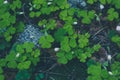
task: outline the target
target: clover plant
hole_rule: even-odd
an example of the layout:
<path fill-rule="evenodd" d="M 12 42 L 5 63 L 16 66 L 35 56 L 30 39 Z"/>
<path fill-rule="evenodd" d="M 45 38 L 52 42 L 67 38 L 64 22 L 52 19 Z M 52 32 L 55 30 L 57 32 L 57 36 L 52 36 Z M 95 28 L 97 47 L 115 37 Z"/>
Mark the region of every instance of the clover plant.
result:
<path fill-rule="evenodd" d="M 98 63 L 94 65 L 92 65 L 89 67 L 87 73 L 88 71 L 89 77 L 88 75 L 87 80 L 97 80 L 95 79 L 100 80 L 111 80 L 107 78 L 109 78 L 109 76 L 108 71 L 104 69 L 102 69 L 101 65 Z"/>
<path fill-rule="evenodd" d="M 86 59 L 91 57 L 92 56 L 92 52 L 93 54 L 96 50 L 97 52 L 101 46 L 98 44 L 94 45 L 93 47 L 89 47 L 89 40 L 87 39 L 91 36 L 87 33 L 85 34 L 83 36 L 83 34 L 76 36 L 78 35 L 72 35 L 72 38 L 71 36 L 69 37 L 64 36 L 64 37 L 60 43 L 60 53 L 59 51 L 56 55 L 58 58 L 58 62 L 62 63 L 63 64 L 67 64 L 68 61 L 71 60 L 76 57 L 81 61 L 79 62 L 86 62 Z M 78 42 L 78 46 L 77 44 Z"/>
<path fill-rule="evenodd" d="M 111 0 L 100 0 L 100 3 L 105 5 L 106 4 L 108 3 L 109 4 L 113 1 Z"/>
<path fill-rule="evenodd" d="M 54 42 L 54 39 L 51 35 L 47 34 L 49 35 L 42 36 L 39 41 L 39 45 L 40 44 L 42 48 L 50 48 L 51 47 L 51 43 Z"/>
<path fill-rule="evenodd" d="M 107 12 L 108 14 L 107 18 L 109 21 L 113 21 L 114 19 L 118 19 L 119 17 L 119 15 L 117 11 L 116 12 L 114 8 L 110 8 L 110 10 L 109 8 Z"/>
<path fill-rule="evenodd" d="M 92 4 L 98 1 L 96 0 L 87 0 L 87 3 Z"/>
<path fill-rule="evenodd" d="M 119 6 L 120 0 L 112 0 L 112 4 L 114 5 L 116 9 L 120 9 L 120 4 Z"/>
<path fill-rule="evenodd" d="M 119 46 L 120 46 L 120 39 L 119 35 L 116 35 L 112 37 L 111 40 Z"/>
<path fill-rule="evenodd" d="M 85 24 L 90 24 L 91 22 L 95 17 L 95 11 L 93 10 L 89 11 L 83 10 L 82 11 L 80 10 L 76 11 L 78 12 L 77 16 L 80 18 L 82 18 L 81 22 Z"/>
<path fill-rule="evenodd" d="M 87 70 L 88 76 L 86 73 L 87 77 L 87 80 L 118 80 L 120 79 L 119 74 L 120 76 L 120 67 L 119 69 L 120 63 L 115 60 L 119 60 L 119 55 L 115 58 L 111 64 L 109 64 L 105 70 L 99 62 L 90 60 L 93 58 L 93 53 L 97 53 L 102 46 L 98 43 L 94 44 L 91 44 L 91 31 L 90 33 L 85 31 L 82 32 L 82 27 L 80 26 L 87 26 L 89 25 L 90 30 L 95 21 L 96 14 L 106 15 L 104 16 L 99 16 L 99 22 L 104 21 L 103 18 L 104 18 L 109 21 L 107 21 L 108 23 L 112 21 L 119 21 L 119 18 L 120 0 L 86 0 L 86 6 L 84 6 L 84 8 L 79 7 L 74 7 L 66 0 L 30 0 L 26 2 L 19 0 L 6 0 L 7 2 L 3 1 L 5 0 L 0 0 L 0 15 L 1 13 L 0 20 L 0 67 L 0 80 L 5 80 L 6 75 L 4 75 L 4 72 L 5 68 L 17 70 L 17 74 L 15 78 L 15 80 L 30 80 L 33 75 L 31 75 L 34 71 L 29 72 L 31 71 L 29 70 L 36 67 L 38 62 L 40 63 L 41 55 L 41 51 L 40 49 L 44 50 L 48 49 L 53 50 L 54 47 L 59 47 L 59 51 L 51 51 L 55 54 L 48 54 L 56 59 L 58 63 L 62 64 L 66 64 L 73 59 L 77 59 L 81 62 L 87 64 Z M 119 35 L 116 35 L 112 36 L 111 41 L 115 43 L 119 46 L 120 46 L 120 39 Z M 42 80 L 46 76 L 42 73 L 33 73 L 35 74 L 33 79 L 38 80 Z M 99 11 L 98 10 L 99 6 L 95 5 L 104 5 L 105 9 Z M 29 31 L 25 25 L 30 25 L 27 27 L 32 29 Z M 34 27 L 31 28 L 31 25 L 39 25 Z M 81 3 L 80 5 L 76 3 L 76 6 L 81 6 Z M 93 7 L 95 6 L 96 7 L 92 10 L 91 8 Z M 79 1 L 77 0 L 76 2 L 80 2 L 80 0 Z M 106 8 L 110 7 L 111 8 L 107 9 Z M 25 21 L 28 20 L 30 19 L 30 21 Z M 99 28 L 100 23 L 99 25 L 97 25 Z M 50 52 L 48 51 L 48 53 L 52 53 Z M 109 67 L 111 69 L 107 69 Z M 43 32 L 44 34 L 40 33 Z M 107 14 L 104 13 L 107 12 Z M 28 23 L 29 22 L 29 24 L 25 24 Z M 76 24 L 73 23 L 76 22 Z M 35 36 L 30 36 L 33 35 Z M 37 37 L 40 36 L 42 37 Z"/>
<path fill-rule="evenodd" d="M 31 75 L 28 71 L 29 70 L 22 70 L 18 72 L 17 73 L 17 74 L 15 78 L 15 80 L 29 80 Z"/>

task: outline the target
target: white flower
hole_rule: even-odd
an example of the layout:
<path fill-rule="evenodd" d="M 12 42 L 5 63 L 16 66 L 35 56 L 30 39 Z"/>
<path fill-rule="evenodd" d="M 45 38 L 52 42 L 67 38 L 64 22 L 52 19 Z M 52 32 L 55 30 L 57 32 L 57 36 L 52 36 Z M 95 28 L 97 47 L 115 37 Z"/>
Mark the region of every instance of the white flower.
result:
<path fill-rule="evenodd" d="M 74 25 L 79 24 L 77 22 L 73 22 Z"/>
<path fill-rule="evenodd" d="M 50 5 L 53 3 L 51 2 L 46 3 L 49 5 Z"/>
<path fill-rule="evenodd" d="M 104 9 L 104 5 L 100 4 L 100 8 L 101 10 Z"/>
<path fill-rule="evenodd" d="M 60 48 L 56 48 L 58 47 L 54 48 L 55 53 L 56 52 L 60 50 Z"/>
<path fill-rule="evenodd" d="M 107 59 L 110 60 L 112 59 L 112 56 L 111 55 L 107 55 Z"/>
<path fill-rule="evenodd" d="M 6 0 L 3 2 L 3 4 L 7 4 L 9 2 Z"/>
<path fill-rule="evenodd" d="M 24 12 L 19 12 L 19 14 L 24 14 Z"/>
<path fill-rule="evenodd" d="M 113 75 L 114 74 L 110 71 L 108 71 L 109 75 Z"/>
<path fill-rule="evenodd" d="M 17 59 L 20 55 L 20 53 L 17 53 L 16 56 Z"/>
<path fill-rule="evenodd" d="M 70 52 L 73 54 L 74 54 L 74 51 Z"/>
<path fill-rule="evenodd" d="M 116 27 L 116 31 L 120 31 L 120 26 L 119 25 Z"/>

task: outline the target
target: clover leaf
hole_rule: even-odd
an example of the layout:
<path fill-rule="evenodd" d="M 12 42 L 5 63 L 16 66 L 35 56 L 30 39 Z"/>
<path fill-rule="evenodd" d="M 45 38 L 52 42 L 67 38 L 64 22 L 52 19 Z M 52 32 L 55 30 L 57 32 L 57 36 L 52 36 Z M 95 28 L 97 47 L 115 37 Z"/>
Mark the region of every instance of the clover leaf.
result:
<path fill-rule="evenodd" d="M 21 70 L 25 69 L 29 69 L 30 65 L 31 65 L 31 61 L 27 61 L 19 63 L 18 64 L 17 68 Z"/>
<path fill-rule="evenodd" d="M 60 57 L 59 59 L 58 57 L 58 62 L 62 63 L 63 64 L 67 64 L 68 60 L 67 61 L 66 57 Z"/>
<path fill-rule="evenodd" d="M 61 44 L 61 49 L 67 52 L 69 52 L 71 49 L 69 45 L 69 38 L 68 37 L 64 37 L 63 41 L 61 41 L 60 46 Z"/>
<path fill-rule="evenodd" d="M 87 3 L 92 4 L 95 2 L 97 2 L 97 0 L 87 0 Z"/>
<path fill-rule="evenodd" d="M 34 47 L 34 43 L 30 42 L 25 42 L 23 45 L 23 49 L 24 47 L 27 53 L 29 52 L 32 52 L 32 50 Z"/>
<path fill-rule="evenodd" d="M 41 47 L 44 48 L 50 48 L 51 47 L 51 43 L 54 42 L 54 38 L 50 35 L 44 35 L 46 36 L 42 36 L 39 41 L 39 44 L 41 44 Z"/>
<path fill-rule="evenodd" d="M 113 19 L 118 19 L 119 17 L 119 15 L 117 11 L 116 12 L 114 8 L 110 8 L 110 10 L 109 8 L 107 12 L 108 14 L 107 19 L 111 21 L 115 20 Z"/>
<path fill-rule="evenodd" d="M 63 40 L 66 33 L 66 30 L 62 28 L 59 28 L 54 34 L 55 39 L 58 43 L 59 42 Z"/>
<path fill-rule="evenodd" d="M 16 61 L 9 61 L 7 64 L 8 68 L 13 68 L 14 70 L 17 66 L 17 65 Z"/>

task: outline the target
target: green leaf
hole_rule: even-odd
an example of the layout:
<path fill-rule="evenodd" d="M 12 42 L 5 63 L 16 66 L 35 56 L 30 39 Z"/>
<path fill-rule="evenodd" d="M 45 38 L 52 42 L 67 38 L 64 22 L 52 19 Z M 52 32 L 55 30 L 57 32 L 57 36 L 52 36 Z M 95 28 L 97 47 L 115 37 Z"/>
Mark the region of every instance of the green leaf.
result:
<path fill-rule="evenodd" d="M 61 44 L 61 49 L 64 51 L 69 52 L 71 49 L 69 45 L 69 41 L 68 37 L 64 37 L 63 41 L 61 41 L 60 46 Z"/>
<path fill-rule="evenodd" d="M 20 53 L 24 53 L 24 49 L 22 45 L 17 45 L 16 47 L 16 51 Z"/>
<path fill-rule="evenodd" d="M 82 19 L 82 23 L 86 24 L 90 24 L 91 22 L 91 20 L 87 17 L 85 17 Z"/>
<path fill-rule="evenodd" d="M 41 44 L 41 47 L 44 48 L 50 48 L 51 47 L 51 43 L 54 42 L 54 38 L 50 35 L 45 35 L 47 36 L 42 36 L 39 41 L 39 44 Z"/>
<path fill-rule="evenodd" d="M 25 26 L 23 22 L 20 21 L 16 26 L 17 26 L 16 29 L 17 32 L 23 32 L 24 30 L 24 26 Z"/>
<path fill-rule="evenodd" d="M 47 35 L 46 38 L 48 42 L 53 42 L 54 40 L 54 39 L 51 35 Z"/>
<path fill-rule="evenodd" d="M 5 79 L 4 75 L 0 74 L 0 80 L 5 80 Z"/>
<path fill-rule="evenodd" d="M 113 0 L 107 0 L 107 2 L 109 5 L 112 1 Z"/>
<path fill-rule="evenodd" d="M 95 51 L 99 51 L 99 50 L 101 47 L 101 45 L 99 44 L 95 45 L 93 47 L 94 52 Z"/>
<path fill-rule="evenodd" d="M 7 60 L 5 61 L 11 61 L 15 60 L 16 55 L 13 51 L 12 53 L 8 54 L 5 59 Z"/>
<path fill-rule="evenodd" d="M 3 70 L 0 66 L 0 74 L 3 73 Z"/>
<path fill-rule="evenodd" d="M 7 61 L 5 60 L 7 59 L 0 59 L 0 67 L 2 67 L 6 66 Z"/>
<path fill-rule="evenodd" d="M 95 0 L 87 0 L 87 3 L 92 4 L 97 1 Z"/>
<path fill-rule="evenodd" d="M 69 43 L 72 48 L 75 48 L 77 46 L 76 39 L 72 38 L 71 38 Z"/>
<path fill-rule="evenodd" d="M 65 53 L 63 52 L 59 52 L 55 55 L 58 57 L 64 57 L 65 55 Z"/>
<path fill-rule="evenodd" d="M 9 61 L 7 65 L 8 67 L 9 68 L 13 68 L 14 70 L 17 66 L 17 65 L 16 61 L 10 61 L 10 63 Z"/>
<path fill-rule="evenodd" d="M 19 67 L 17 68 L 21 70 L 24 69 L 29 69 L 31 64 L 31 61 L 27 61 L 19 63 L 17 67 Z"/>
<path fill-rule="evenodd" d="M 87 46 L 89 42 L 88 38 L 84 35 L 79 35 L 79 41 L 78 39 L 79 47 L 82 48 L 83 48 Z"/>
<path fill-rule="evenodd" d="M 72 53 L 66 53 L 65 56 L 68 60 L 71 60 L 73 57 Z"/>
<path fill-rule="evenodd" d="M 62 58 L 58 58 L 58 62 L 62 64 L 67 64 L 68 60 L 64 57 L 60 57 Z"/>
<path fill-rule="evenodd" d="M 66 33 L 66 30 L 62 28 L 60 28 L 55 32 L 54 36 L 56 41 L 57 40 L 58 42 L 62 41 Z"/>
<path fill-rule="evenodd" d="M 41 50 L 37 49 L 31 54 L 33 54 L 35 58 L 40 56 L 40 51 Z"/>
<path fill-rule="evenodd" d="M 95 15 L 95 11 L 93 10 L 92 10 L 88 12 L 88 15 L 90 19 L 94 19 Z"/>
<path fill-rule="evenodd" d="M 53 30 L 56 26 L 56 21 L 53 19 L 50 19 L 48 24 L 47 22 L 45 29 L 46 28 L 48 31 L 49 29 Z"/>
<path fill-rule="evenodd" d="M 32 50 L 34 47 L 34 43 L 30 42 L 26 42 L 23 44 L 23 48 L 25 48 L 27 53 L 32 52 Z"/>
<path fill-rule="evenodd" d="M 29 16 L 32 18 L 35 17 L 35 12 L 31 11 L 33 12 L 30 12 Z"/>
<path fill-rule="evenodd" d="M 106 0 L 100 0 L 100 3 L 105 5 L 106 4 Z"/>
<path fill-rule="evenodd" d="M 30 80 L 31 74 L 29 71 L 30 70 L 19 70 L 17 73 L 16 77 L 15 75 L 15 80 Z"/>
<path fill-rule="evenodd" d="M 47 21 L 48 20 L 44 19 L 43 20 L 38 22 L 38 25 L 41 26 L 46 25 Z"/>

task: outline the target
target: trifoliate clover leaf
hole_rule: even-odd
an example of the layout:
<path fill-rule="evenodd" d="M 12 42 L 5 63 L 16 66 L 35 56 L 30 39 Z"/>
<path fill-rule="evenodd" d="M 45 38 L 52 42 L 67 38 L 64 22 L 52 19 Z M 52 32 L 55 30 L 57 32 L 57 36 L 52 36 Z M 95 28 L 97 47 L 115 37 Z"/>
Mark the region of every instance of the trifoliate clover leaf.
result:
<path fill-rule="evenodd" d="M 101 47 L 101 45 L 99 44 L 95 45 L 94 44 L 93 49 L 94 51 L 98 51 Z"/>
<path fill-rule="evenodd" d="M 35 12 L 30 12 L 29 16 L 32 18 L 35 17 Z"/>
<path fill-rule="evenodd" d="M 51 43 L 54 42 L 54 38 L 50 35 L 44 35 L 46 36 L 42 36 L 39 41 L 39 44 L 41 44 L 41 47 L 44 48 L 50 48 L 51 47 Z"/>
<path fill-rule="evenodd" d="M 8 61 L 12 61 L 16 59 L 15 58 L 16 54 L 15 53 L 11 53 L 7 55 L 5 59 Z"/>
<path fill-rule="evenodd" d="M 88 24 L 92 22 L 91 21 L 88 17 L 84 17 L 82 20 L 82 23 Z"/>
<path fill-rule="evenodd" d="M 55 55 L 58 57 L 64 57 L 65 55 L 65 53 L 63 52 L 59 52 Z"/>
<path fill-rule="evenodd" d="M 72 38 L 71 38 L 69 43 L 72 48 L 75 48 L 77 46 L 76 39 Z"/>
<path fill-rule="evenodd" d="M 105 5 L 106 4 L 106 0 L 100 0 L 100 3 Z"/>
<path fill-rule="evenodd" d="M 61 44 L 61 49 L 67 52 L 69 52 L 71 49 L 69 45 L 69 41 L 68 37 L 64 37 L 63 41 L 61 41 L 61 42 L 60 46 Z"/>
<path fill-rule="evenodd" d="M 72 53 L 66 53 L 65 56 L 68 60 L 71 60 L 73 57 Z"/>
<path fill-rule="evenodd" d="M 31 65 L 31 61 L 27 61 L 19 63 L 17 67 L 19 67 L 17 68 L 21 70 L 25 69 L 29 69 L 30 65 Z"/>
<path fill-rule="evenodd" d="M 94 75 L 99 76 L 101 75 L 101 65 L 99 64 L 95 65 L 91 65 L 88 69 L 88 74 L 90 74 L 94 76 Z"/>
<path fill-rule="evenodd" d="M 47 23 L 45 28 L 48 30 L 51 29 L 49 30 L 53 30 L 56 26 L 56 21 L 54 19 L 50 19 L 48 25 Z"/>
<path fill-rule="evenodd" d="M 41 50 L 37 49 L 31 53 L 35 58 L 39 56 L 40 56 L 40 51 Z"/>
<path fill-rule="evenodd" d="M 5 60 L 7 59 L 0 59 L 0 67 L 2 67 L 6 66 L 7 61 Z"/>
<path fill-rule="evenodd" d="M 16 61 L 9 61 L 7 64 L 8 68 L 13 68 L 14 70 L 17 66 L 17 65 Z"/>
<path fill-rule="evenodd" d="M 27 53 L 32 52 L 32 50 L 34 47 L 34 43 L 30 42 L 26 42 L 23 44 L 23 48 L 25 48 Z"/>
<path fill-rule="evenodd" d="M 24 53 L 24 49 L 22 45 L 17 45 L 16 47 L 16 51 L 20 53 Z"/>
<path fill-rule="evenodd" d="M 58 62 L 62 64 L 67 64 L 68 60 L 64 57 L 60 57 L 59 59 L 58 57 Z"/>

